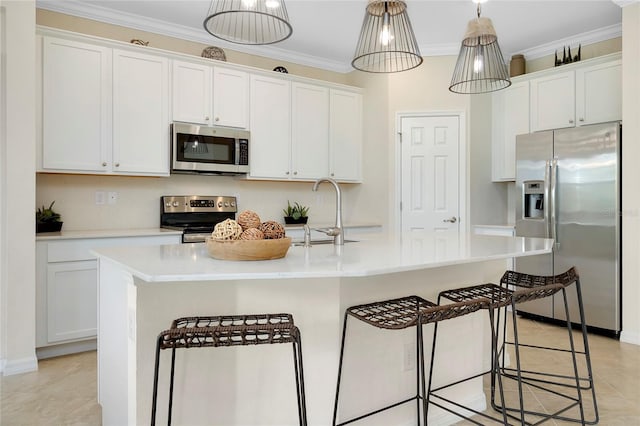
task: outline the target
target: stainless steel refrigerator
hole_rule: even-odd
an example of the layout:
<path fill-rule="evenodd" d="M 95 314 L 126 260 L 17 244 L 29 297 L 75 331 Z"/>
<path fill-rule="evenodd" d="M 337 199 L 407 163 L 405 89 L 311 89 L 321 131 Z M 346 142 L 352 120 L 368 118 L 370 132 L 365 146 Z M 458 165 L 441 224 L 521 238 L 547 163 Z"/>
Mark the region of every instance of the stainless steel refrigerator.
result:
<path fill-rule="evenodd" d="M 553 254 L 515 259 L 515 269 L 520 272 L 541 275 L 559 274 L 576 265 L 580 278 L 587 325 L 593 330 L 619 336 L 621 325 L 621 222 L 620 218 L 621 206 L 620 154 L 621 124 L 615 122 L 542 132 L 516 136 L 516 235 L 530 237 L 546 237 L 555 239 Z M 520 312 L 557 320 L 566 320 L 561 293 L 552 300 L 539 300 L 521 305 Z M 571 320 L 576 323 L 580 317 L 574 289 L 568 292 Z"/>

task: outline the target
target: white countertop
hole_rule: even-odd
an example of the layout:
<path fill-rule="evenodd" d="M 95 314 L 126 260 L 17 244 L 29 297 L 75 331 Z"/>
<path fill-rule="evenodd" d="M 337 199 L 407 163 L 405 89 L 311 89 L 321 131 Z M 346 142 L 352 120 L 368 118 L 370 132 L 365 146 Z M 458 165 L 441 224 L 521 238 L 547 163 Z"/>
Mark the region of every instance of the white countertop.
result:
<path fill-rule="evenodd" d="M 375 234 L 357 236 L 360 241 L 339 247 L 329 244 L 309 247 L 291 246 L 285 258 L 266 261 L 221 261 L 210 257 L 204 244 L 183 244 L 156 246 L 108 248 L 93 250 L 97 257 L 113 261 L 135 276 L 147 282 L 230 280 L 241 279 L 308 278 L 347 277 L 367 276 L 491 260 L 550 253 L 552 246 L 551 239 L 476 235 L 472 234 L 412 232 L 399 235 Z"/>
<path fill-rule="evenodd" d="M 161 228 L 148 228 L 144 229 L 121 229 L 99 230 L 84 230 L 66 231 L 36 234 L 36 241 L 60 240 L 71 239 L 102 238 L 129 237 L 145 236 L 168 235 L 181 235 L 182 231 L 176 230 L 172 230 Z"/>

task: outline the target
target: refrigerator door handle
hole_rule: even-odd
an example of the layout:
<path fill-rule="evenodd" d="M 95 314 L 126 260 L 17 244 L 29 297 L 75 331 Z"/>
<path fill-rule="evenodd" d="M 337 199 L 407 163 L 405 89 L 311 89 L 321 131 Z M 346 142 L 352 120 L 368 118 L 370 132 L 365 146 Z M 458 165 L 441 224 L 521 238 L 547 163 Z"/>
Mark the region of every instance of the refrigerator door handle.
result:
<path fill-rule="evenodd" d="M 551 161 L 551 175 L 550 190 L 551 206 L 550 204 L 551 230 L 552 234 L 551 236 L 554 240 L 557 249 L 559 246 L 558 236 L 557 215 L 556 216 L 557 209 L 557 172 L 558 166 L 556 157 Z"/>
<path fill-rule="evenodd" d="M 545 238 L 551 238 L 550 224 L 550 209 L 551 205 L 549 201 L 550 195 L 550 188 L 551 184 L 550 179 L 550 173 L 551 163 L 548 159 L 545 163 L 545 171 L 544 180 L 545 184 L 544 191 L 543 209 L 544 213 L 545 233 Z"/>

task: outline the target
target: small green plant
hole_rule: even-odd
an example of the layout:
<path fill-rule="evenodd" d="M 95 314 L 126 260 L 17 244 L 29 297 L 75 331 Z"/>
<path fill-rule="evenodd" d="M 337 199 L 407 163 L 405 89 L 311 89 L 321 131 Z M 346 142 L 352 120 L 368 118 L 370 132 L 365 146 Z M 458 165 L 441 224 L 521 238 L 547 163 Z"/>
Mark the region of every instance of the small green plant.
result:
<path fill-rule="evenodd" d="M 287 208 L 282 210 L 286 217 L 290 217 L 296 220 L 301 218 L 306 217 L 310 207 L 300 205 L 298 202 L 294 202 L 293 207 L 288 200 L 287 202 Z"/>
<path fill-rule="evenodd" d="M 43 206 L 37 209 L 36 214 L 36 222 L 40 224 L 49 223 L 60 222 L 61 217 L 59 213 L 55 212 L 52 208 L 55 202 L 54 200 L 47 209 Z"/>

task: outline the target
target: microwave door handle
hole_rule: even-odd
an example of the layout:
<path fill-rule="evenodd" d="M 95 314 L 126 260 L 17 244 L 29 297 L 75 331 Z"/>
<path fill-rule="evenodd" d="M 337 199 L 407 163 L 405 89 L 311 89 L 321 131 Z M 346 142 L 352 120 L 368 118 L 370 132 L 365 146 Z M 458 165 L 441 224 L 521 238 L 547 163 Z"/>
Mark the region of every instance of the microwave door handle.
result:
<path fill-rule="evenodd" d="M 240 165 L 240 141 L 237 137 L 235 140 L 234 160 L 234 164 L 238 166 Z"/>
<path fill-rule="evenodd" d="M 550 172 L 551 164 L 549 160 L 545 161 L 544 184 L 543 207 L 544 216 L 545 232 L 545 238 L 551 238 L 551 234 L 550 227 L 551 226 L 550 219 L 550 201 L 549 203 L 550 195 L 551 184 L 550 177 Z"/>

